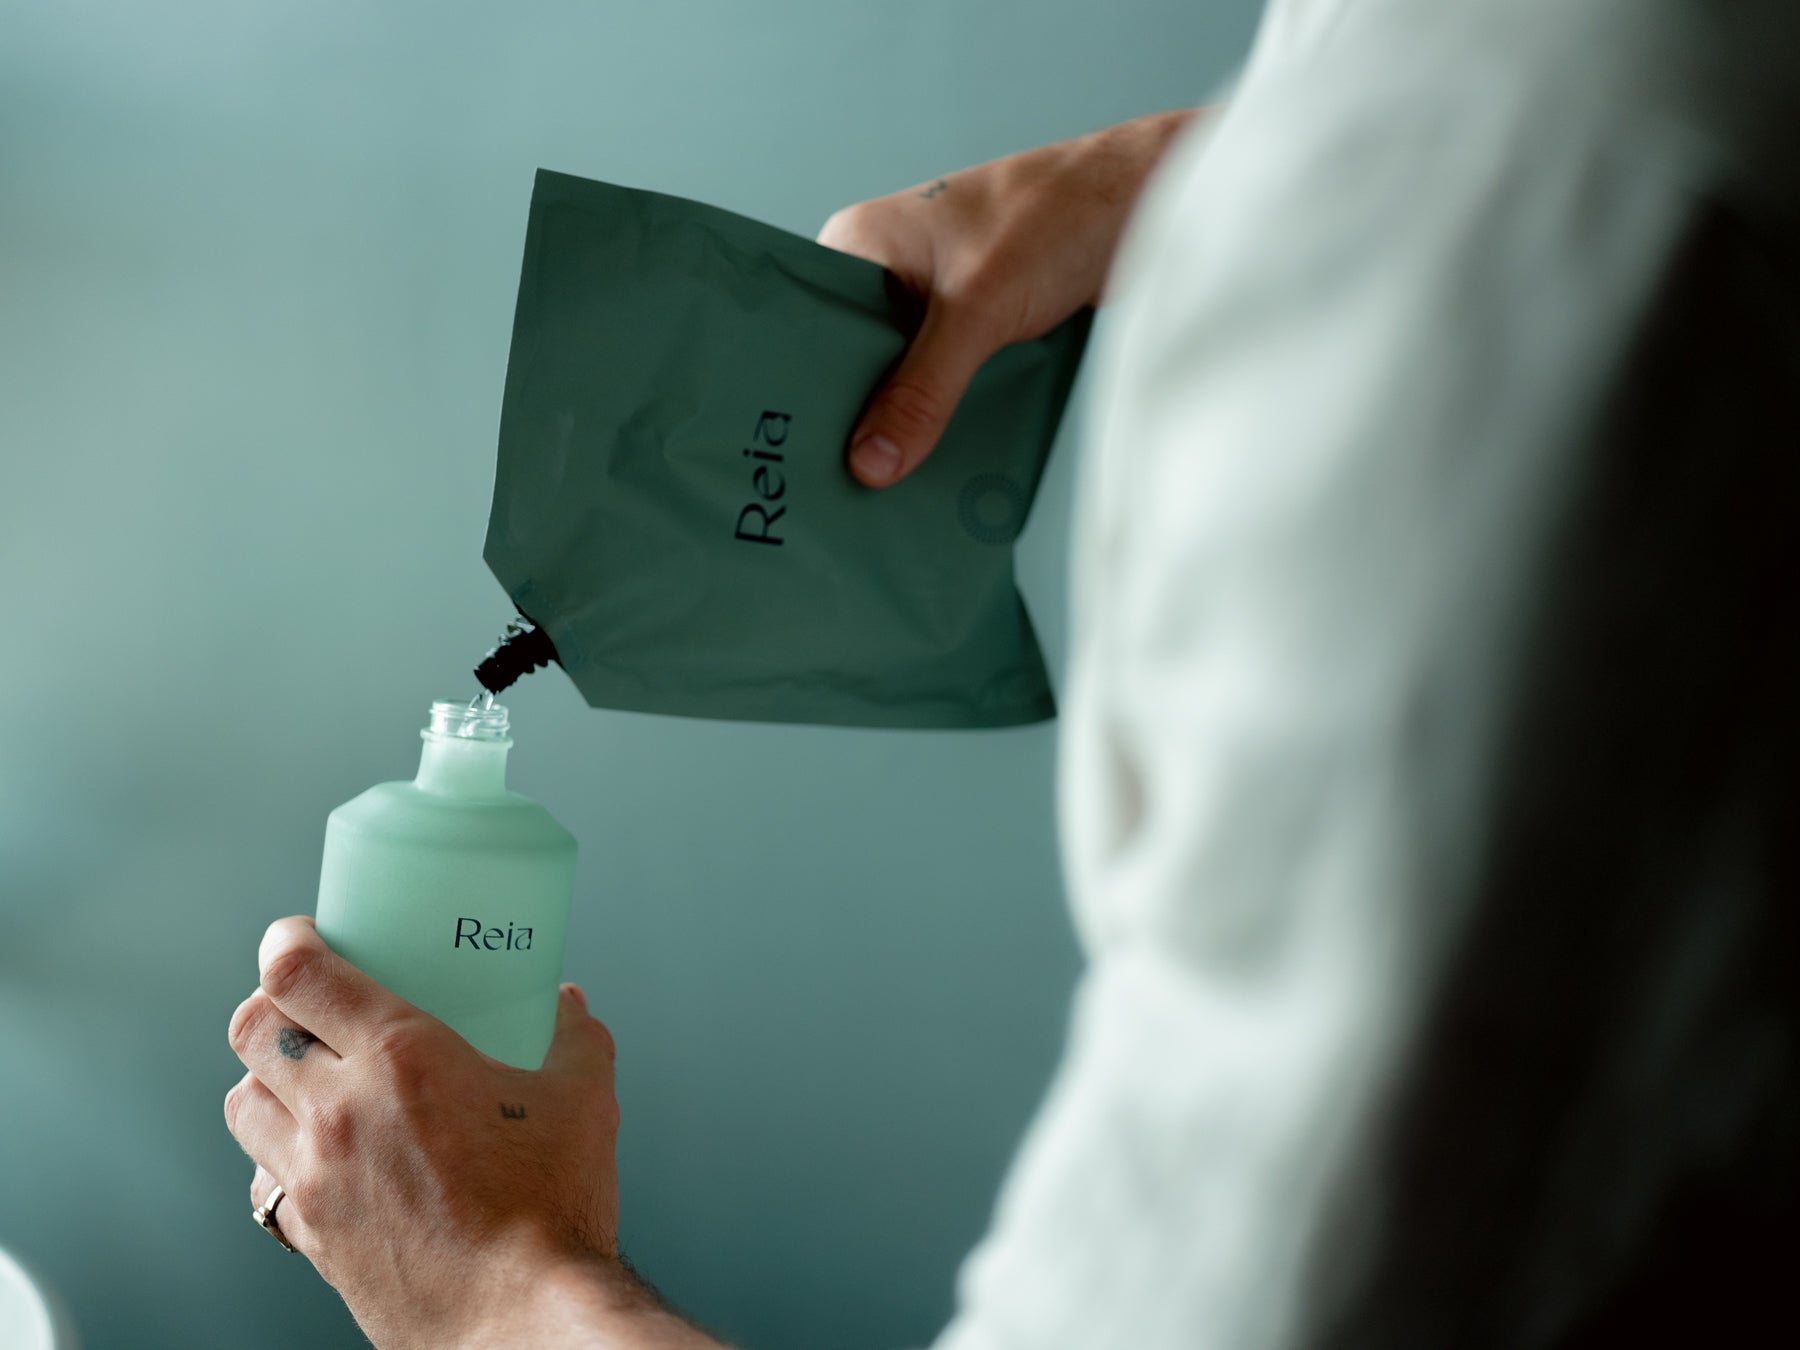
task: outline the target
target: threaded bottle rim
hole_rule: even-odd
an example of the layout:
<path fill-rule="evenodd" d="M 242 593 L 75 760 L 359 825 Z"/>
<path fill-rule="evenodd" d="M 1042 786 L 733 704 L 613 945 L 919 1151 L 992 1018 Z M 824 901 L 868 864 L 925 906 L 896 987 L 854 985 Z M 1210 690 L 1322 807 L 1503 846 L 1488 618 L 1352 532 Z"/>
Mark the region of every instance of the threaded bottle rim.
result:
<path fill-rule="evenodd" d="M 428 723 L 421 736 L 458 739 L 493 743 L 509 743 L 509 712 L 504 705 L 478 700 L 473 704 L 455 700 L 437 700 L 431 704 Z"/>

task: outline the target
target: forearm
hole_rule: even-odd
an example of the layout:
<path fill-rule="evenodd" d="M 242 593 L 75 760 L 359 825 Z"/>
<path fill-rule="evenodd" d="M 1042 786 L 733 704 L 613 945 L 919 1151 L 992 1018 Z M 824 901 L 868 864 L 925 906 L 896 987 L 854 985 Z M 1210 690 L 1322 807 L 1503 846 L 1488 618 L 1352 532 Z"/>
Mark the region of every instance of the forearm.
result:
<path fill-rule="evenodd" d="M 536 1350 L 724 1350 L 724 1346 L 665 1307 L 654 1292 L 617 1261 L 596 1261 L 552 1265 L 525 1284 L 513 1306 L 496 1307 L 480 1328 L 466 1339 L 461 1350 L 507 1350 L 528 1344 Z"/>
<path fill-rule="evenodd" d="M 1135 201 L 1146 179 L 1160 161 L 1170 145 L 1204 110 L 1192 108 L 1150 114 L 1095 131 L 1065 144 L 1081 149 L 1103 168 L 1096 185 L 1127 210 Z"/>
<path fill-rule="evenodd" d="M 1203 113 L 1203 109 L 1185 109 L 1145 115 L 1044 149 L 1042 153 L 1068 164 L 1080 163 L 1078 172 L 1065 172 L 1065 181 L 1081 184 L 1094 201 L 1095 209 L 1088 235 L 1094 277 L 1092 294 L 1084 297 L 1091 304 L 1101 303 L 1112 258 L 1143 187 L 1175 139 Z"/>

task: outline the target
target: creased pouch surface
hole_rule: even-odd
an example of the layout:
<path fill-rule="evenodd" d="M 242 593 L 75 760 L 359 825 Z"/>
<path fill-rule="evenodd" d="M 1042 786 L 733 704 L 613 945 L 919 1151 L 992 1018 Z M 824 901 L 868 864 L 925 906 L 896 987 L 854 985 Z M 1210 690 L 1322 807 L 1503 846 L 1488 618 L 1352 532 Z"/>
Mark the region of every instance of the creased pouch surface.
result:
<path fill-rule="evenodd" d="M 1043 338 L 1002 349 L 979 372 L 936 452 L 902 484 L 877 492 L 858 485 L 843 464 L 847 439 L 863 404 L 904 350 L 920 309 L 883 268 L 720 208 L 540 170 L 533 195 L 503 404 L 496 483 L 484 557 L 519 609 L 547 631 L 566 670 L 591 706 L 728 719 L 899 727 L 994 727 L 1043 720 L 1055 712 L 1042 655 L 1014 580 L 1012 543 L 1024 524 L 1088 334 L 1086 310 Z"/>

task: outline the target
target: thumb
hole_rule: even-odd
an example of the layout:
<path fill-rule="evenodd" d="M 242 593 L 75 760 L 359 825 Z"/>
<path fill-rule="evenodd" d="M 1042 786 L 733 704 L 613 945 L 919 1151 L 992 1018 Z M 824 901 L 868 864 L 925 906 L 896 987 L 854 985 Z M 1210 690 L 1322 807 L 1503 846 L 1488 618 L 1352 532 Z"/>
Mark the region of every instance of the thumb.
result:
<path fill-rule="evenodd" d="M 560 987 L 553 1038 L 543 1064 L 544 1069 L 590 1077 L 600 1073 L 610 1074 L 615 1054 L 614 1042 L 608 1029 L 588 1012 L 585 997 L 577 985 L 566 983 Z"/>
<path fill-rule="evenodd" d="M 867 487 L 884 487 L 900 481 L 933 451 L 975 372 L 999 346 L 985 326 L 940 303 L 933 303 L 898 367 L 866 408 L 851 438 L 849 465 L 854 476 Z"/>

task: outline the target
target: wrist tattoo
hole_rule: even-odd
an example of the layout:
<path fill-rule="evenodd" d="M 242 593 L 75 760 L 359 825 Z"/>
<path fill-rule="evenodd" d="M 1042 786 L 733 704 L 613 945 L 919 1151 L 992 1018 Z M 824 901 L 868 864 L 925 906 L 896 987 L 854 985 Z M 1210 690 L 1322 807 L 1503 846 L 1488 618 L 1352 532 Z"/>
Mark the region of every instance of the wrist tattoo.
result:
<path fill-rule="evenodd" d="M 527 1118 L 524 1104 L 514 1104 L 500 1103 L 500 1113 L 503 1118 L 514 1120 Z"/>
<path fill-rule="evenodd" d="M 317 1038 L 302 1029 L 284 1026 L 278 1031 L 276 1039 L 276 1050 L 283 1056 L 295 1061 L 303 1059 L 308 1050 Z"/>
<path fill-rule="evenodd" d="M 947 180 L 939 179 L 934 185 L 916 194 L 920 197 L 926 199 L 931 199 L 948 188 Z"/>

